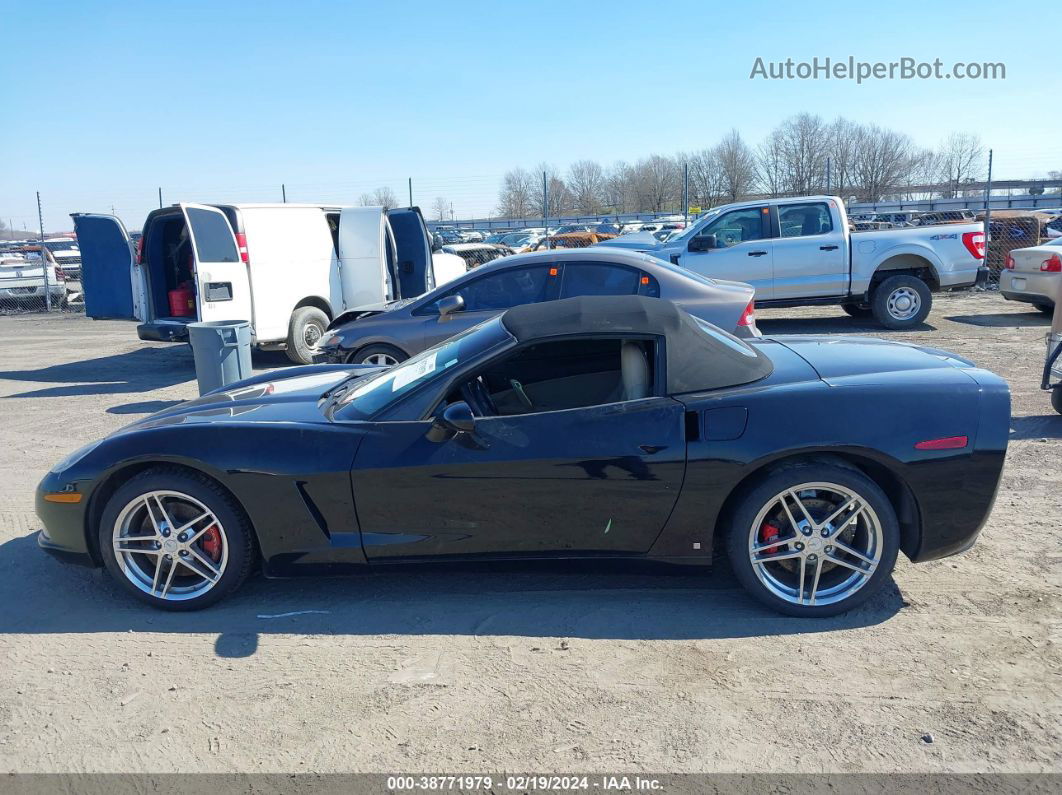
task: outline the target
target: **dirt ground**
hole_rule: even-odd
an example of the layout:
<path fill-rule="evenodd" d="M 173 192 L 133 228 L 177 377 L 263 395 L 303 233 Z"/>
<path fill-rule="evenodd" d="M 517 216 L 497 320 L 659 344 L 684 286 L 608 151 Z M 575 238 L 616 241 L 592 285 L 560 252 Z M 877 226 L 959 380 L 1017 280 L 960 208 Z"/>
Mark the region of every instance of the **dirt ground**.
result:
<path fill-rule="evenodd" d="M 32 494 L 39 477 L 67 452 L 132 420 L 197 394 L 188 347 L 138 342 L 132 324 L 38 315 L 0 318 L 0 770 L 21 771 L 683 772 L 688 771 L 1042 772 L 1062 770 L 1062 686 L 1059 646 L 1062 528 L 1062 421 L 1038 387 L 1048 321 L 991 293 L 939 298 L 925 327 L 894 334 L 852 320 L 834 308 L 761 311 L 763 333 L 869 333 L 953 350 L 1006 377 L 1013 392 L 1012 439 L 999 498 L 989 524 L 972 550 L 956 558 L 915 566 L 901 558 L 892 585 L 853 614 L 829 620 L 799 620 L 777 616 L 752 603 L 725 570 L 704 574 L 585 570 L 410 571 L 334 580 L 249 582 L 235 597 L 204 613 L 164 614 L 132 602 L 100 572 L 64 566 L 36 549 Z M 263 367 L 283 365 L 283 354 L 258 362 Z"/>

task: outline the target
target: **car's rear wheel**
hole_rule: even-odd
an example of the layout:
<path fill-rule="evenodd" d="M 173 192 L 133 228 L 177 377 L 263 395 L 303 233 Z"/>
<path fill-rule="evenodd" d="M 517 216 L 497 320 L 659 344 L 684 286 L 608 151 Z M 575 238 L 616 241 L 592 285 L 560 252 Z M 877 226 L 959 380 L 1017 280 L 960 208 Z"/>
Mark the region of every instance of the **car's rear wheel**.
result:
<path fill-rule="evenodd" d="M 106 568 L 121 586 L 141 601 L 166 610 L 193 610 L 209 606 L 236 589 L 249 573 L 255 552 L 251 529 L 242 509 L 220 485 L 204 476 L 177 468 L 161 467 L 138 474 L 116 491 L 105 507 L 98 532 L 100 549 Z"/>
<path fill-rule="evenodd" d="M 907 329 L 921 324 L 929 314 L 932 304 L 932 295 L 927 284 L 917 277 L 906 275 L 898 275 L 884 279 L 874 290 L 871 296 L 871 307 L 874 317 L 881 325 L 891 329 Z"/>
<path fill-rule="evenodd" d="M 1052 389 L 1051 402 L 1052 406 L 1057 413 L 1062 414 L 1062 386 L 1057 386 Z"/>
<path fill-rule="evenodd" d="M 408 356 L 405 352 L 393 346 L 382 344 L 376 344 L 367 346 L 355 352 L 349 359 L 349 363 L 389 367 L 406 360 Z"/>
<path fill-rule="evenodd" d="M 289 326 L 286 351 L 288 358 L 296 364 L 309 364 L 313 363 L 316 350 L 329 323 L 328 317 L 321 309 L 311 306 L 297 308 L 292 314 Z"/>
<path fill-rule="evenodd" d="M 732 515 L 728 541 L 729 559 L 740 582 L 759 601 L 781 612 L 796 616 L 832 616 L 846 611 L 869 599 L 890 575 L 899 549 L 899 527 L 892 505 L 879 486 L 859 471 L 836 465 L 812 463 L 780 469 L 750 490 Z"/>
<path fill-rule="evenodd" d="M 842 308 L 845 313 L 854 318 L 862 319 L 872 317 L 872 312 L 871 307 L 867 304 L 843 304 Z"/>

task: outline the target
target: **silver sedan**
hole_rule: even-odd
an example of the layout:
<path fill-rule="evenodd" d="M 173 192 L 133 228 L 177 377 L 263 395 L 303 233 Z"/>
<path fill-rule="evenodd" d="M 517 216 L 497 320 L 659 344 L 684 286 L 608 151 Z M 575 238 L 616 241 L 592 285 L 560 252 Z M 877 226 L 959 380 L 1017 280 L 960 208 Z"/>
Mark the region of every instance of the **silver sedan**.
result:
<path fill-rule="evenodd" d="M 318 361 L 384 365 L 395 364 L 513 306 L 585 295 L 640 295 L 671 300 L 690 313 L 740 337 L 758 336 L 753 309 L 754 289 L 747 283 L 710 279 L 657 258 L 637 252 L 596 247 L 579 250 L 550 250 L 506 257 L 477 268 L 419 297 L 346 311 L 332 322 L 319 349 Z"/>

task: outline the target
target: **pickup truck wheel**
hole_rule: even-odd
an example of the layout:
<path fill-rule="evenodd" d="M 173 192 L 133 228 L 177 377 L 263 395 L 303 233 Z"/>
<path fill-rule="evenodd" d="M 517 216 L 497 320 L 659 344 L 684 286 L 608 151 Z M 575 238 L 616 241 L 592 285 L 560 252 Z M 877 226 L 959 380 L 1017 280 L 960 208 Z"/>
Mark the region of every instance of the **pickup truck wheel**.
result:
<path fill-rule="evenodd" d="M 364 365 L 385 366 L 392 366 L 406 360 L 409 356 L 398 348 L 385 344 L 367 345 L 355 353 L 348 359 L 348 363 Z"/>
<path fill-rule="evenodd" d="M 872 316 L 872 311 L 870 306 L 866 304 L 843 304 L 842 308 L 845 313 L 854 318 L 868 318 Z"/>
<path fill-rule="evenodd" d="M 921 324 L 929 314 L 932 304 L 932 296 L 927 284 L 917 277 L 906 275 L 898 275 L 884 279 L 874 290 L 871 297 L 871 307 L 874 317 L 881 325 L 891 329 L 907 329 Z"/>
<path fill-rule="evenodd" d="M 327 315 L 321 310 L 315 307 L 309 306 L 296 309 L 293 313 L 290 321 L 286 352 L 289 359 L 296 364 L 312 364 L 316 349 L 329 323 Z"/>
<path fill-rule="evenodd" d="M 746 590 L 762 603 L 784 614 L 803 617 L 824 617 L 842 613 L 868 600 L 888 579 L 897 559 L 900 537 L 898 522 L 890 501 L 879 486 L 860 471 L 826 463 L 807 463 L 778 470 L 750 490 L 732 515 L 727 542 L 729 557 L 736 576 Z"/>
<path fill-rule="evenodd" d="M 1062 386 L 1057 386 L 1052 389 L 1051 403 L 1054 409 L 1057 413 L 1062 414 Z"/>

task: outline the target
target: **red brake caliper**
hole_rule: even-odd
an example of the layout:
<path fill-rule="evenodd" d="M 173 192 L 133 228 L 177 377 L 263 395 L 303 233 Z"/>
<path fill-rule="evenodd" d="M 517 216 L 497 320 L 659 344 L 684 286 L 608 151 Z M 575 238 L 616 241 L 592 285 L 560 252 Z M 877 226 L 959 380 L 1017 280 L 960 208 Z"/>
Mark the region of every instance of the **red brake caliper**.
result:
<path fill-rule="evenodd" d="M 769 521 L 763 523 L 759 531 L 759 539 L 761 543 L 768 543 L 777 540 L 780 535 L 780 527 Z M 770 554 L 776 552 L 779 548 L 779 546 L 774 546 L 761 550 L 760 554 Z"/>
<path fill-rule="evenodd" d="M 220 532 L 217 526 L 213 525 L 206 531 L 202 537 L 201 545 L 203 550 L 214 562 L 219 562 L 221 555 L 221 539 Z"/>

